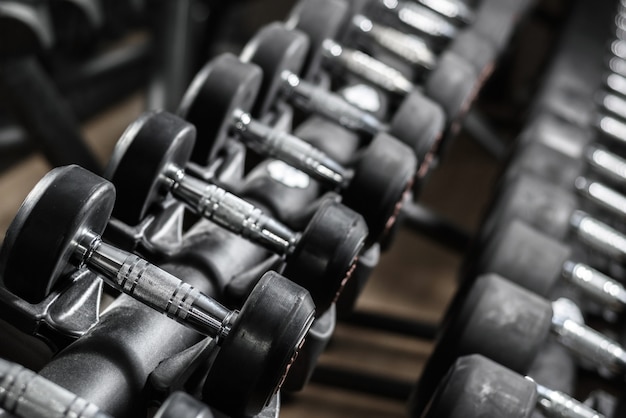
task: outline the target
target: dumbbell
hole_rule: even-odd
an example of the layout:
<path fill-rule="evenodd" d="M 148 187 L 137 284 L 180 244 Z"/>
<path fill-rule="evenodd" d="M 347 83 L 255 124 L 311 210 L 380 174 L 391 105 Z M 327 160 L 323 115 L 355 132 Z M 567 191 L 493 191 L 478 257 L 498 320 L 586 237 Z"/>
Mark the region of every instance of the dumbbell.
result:
<path fill-rule="evenodd" d="M 348 13 L 348 4 L 337 0 L 324 0 L 323 5 L 316 1 L 302 0 L 295 8 L 286 24 L 288 28 L 298 29 L 307 34 L 311 41 L 310 55 L 308 59 L 306 74 L 317 74 L 322 64 L 331 68 L 344 70 L 394 95 L 403 99 L 398 110 L 398 118 L 405 114 L 416 117 L 415 123 L 395 132 L 398 137 L 406 137 L 409 130 L 417 128 L 417 132 L 435 133 L 434 137 L 423 138 L 424 144 L 434 144 L 432 152 L 436 153 L 440 146 L 439 141 L 443 126 L 438 126 L 439 121 L 428 119 L 429 109 L 425 116 L 415 116 L 424 102 L 423 93 L 443 108 L 445 114 L 450 120 L 447 126 L 454 132 L 459 129 L 458 118 L 462 116 L 475 96 L 477 75 L 474 69 L 463 63 L 455 55 L 450 55 L 450 65 L 439 66 L 437 71 L 429 77 L 423 92 L 399 71 L 368 55 L 361 51 L 345 48 L 331 39 L 340 32 L 342 21 Z"/>
<path fill-rule="evenodd" d="M 544 297 L 548 297 L 559 281 L 564 280 L 604 307 L 620 313 L 626 305 L 626 290 L 621 283 L 580 261 L 572 252 L 570 246 L 549 237 L 519 220 L 514 220 L 503 229 L 498 231 L 485 244 L 477 262 L 478 269 L 469 276 L 490 273 L 494 273 L 505 277 L 518 285 Z"/>
<path fill-rule="evenodd" d="M 434 388 L 433 382 L 438 382 L 457 357 L 469 354 L 481 354 L 519 373 L 526 374 L 540 351 L 551 335 L 555 337 L 557 342 L 578 357 L 585 360 L 599 369 L 617 374 L 626 372 L 626 352 L 620 345 L 584 324 L 579 309 L 570 301 L 564 298 L 551 302 L 495 274 L 478 277 L 466 293 L 458 293 L 448 310 L 434 350 L 426 365 L 412 396 L 411 407 L 414 416 L 418 416 L 432 395 Z"/>
<path fill-rule="evenodd" d="M 489 216 L 483 227 L 484 234 L 487 235 L 514 219 L 520 219 L 540 230 L 547 235 L 563 241 L 573 235 L 578 241 L 619 262 L 626 260 L 626 237 L 618 231 L 585 212 L 578 209 L 579 205 L 577 200 L 574 196 L 555 185 L 551 185 L 529 175 L 525 175 L 506 185 L 504 190 L 491 207 Z"/>
<path fill-rule="evenodd" d="M 0 416 L 3 410 L 17 418 L 111 418 L 111 416 L 92 403 L 85 400 L 64 388 L 15 363 L 0 358 Z"/>
<path fill-rule="evenodd" d="M 241 62 L 238 58 L 230 54 L 224 54 L 209 62 L 198 74 L 183 98 L 178 114 L 196 126 L 200 140 L 194 151 L 193 160 L 207 162 L 222 146 L 229 134 L 235 134 L 249 146 L 264 156 L 277 158 L 300 170 L 330 187 L 342 193 L 342 203 L 363 215 L 370 233 L 369 242 L 376 242 L 388 228 L 406 191 L 410 189 L 416 170 L 416 160 L 410 149 L 399 141 L 385 134 L 377 136 L 347 170 L 325 154 L 299 138 L 266 125 L 252 118 L 248 111 L 256 96 L 261 81 L 261 71 L 256 65 Z"/>
<path fill-rule="evenodd" d="M 604 416 L 568 395 L 562 392 L 550 389 L 536 382 L 530 377 L 521 375 L 481 355 L 475 354 L 458 358 L 438 386 L 426 410 L 420 417 L 425 418 L 527 418 L 536 417 L 536 410 L 546 417 L 591 418 L 604 418 Z"/>
<path fill-rule="evenodd" d="M 547 144 L 538 140 L 523 145 L 514 153 L 506 168 L 506 177 L 512 179 L 517 177 L 524 173 L 528 173 L 549 181 L 553 184 L 568 188 L 573 186 L 577 190 L 588 182 L 576 182 L 580 178 L 586 176 L 593 178 L 601 178 L 620 191 L 626 190 L 626 160 L 599 145 L 580 146 L 569 143 L 562 146 L 558 143 Z"/>
<path fill-rule="evenodd" d="M 101 410 L 98 406 L 83 399 L 59 385 L 15 363 L 0 358 L 0 412 L 3 410 L 18 418 L 112 418 L 109 414 Z M 184 392 L 173 392 L 164 402 L 153 417 L 158 418 L 213 418 L 213 414 L 206 405 Z"/>
<path fill-rule="evenodd" d="M 306 290 L 274 272 L 267 272 L 254 288 L 240 311 L 228 309 L 183 281 L 141 258 L 102 241 L 101 235 L 107 224 L 115 201 L 115 189 L 111 183 L 78 166 L 68 166 L 51 170 L 36 186 L 27 197 L 9 228 L 0 255 L 0 273 L 8 289 L 31 303 L 39 302 L 62 278 L 78 268 L 86 268 L 98 274 L 111 286 L 188 327 L 215 339 L 220 348 L 203 388 L 203 396 L 214 406 L 228 413 L 252 415 L 260 411 L 279 388 L 313 321 L 315 311 L 313 301 Z M 223 373 L 233 373 L 234 369 L 243 371 L 235 387 L 224 387 Z"/>
<path fill-rule="evenodd" d="M 430 155 L 435 147 L 445 122 L 445 118 L 441 109 L 431 101 L 419 94 L 413 95 L 411 100 L 406 100 L 394 116 L 388 125 L 372 115 L 347 101 L 339 95 L 307 81 L 298 76 L 304 62 L 308 48 L 308 39 L 301 31 L 289 29 L 283 24 L 276 22 L 262 28 L 248 43 L 241 53 L 241 60 L 259 65 L 263 71 L 263 78 L 260 96 L 251 114 L 261 116 L 267 113 L 274 102 L 285 100 L 306 112 L 316 114 L 335 122 L 348 129 L 374 137 L 374 142 L 379 133 L 386 132 L 399 139 L 414 150 L 419 164 L 418 172 L 423 173 L 428 170 L 428 163 L 433 159 Z"/>
<path fill-rule="evenodd" d="M 546 180 L 552 185 L 562 188 L 564 193 L 571 191 L 576 192 L 582 199 L 579 203 L 584 206 L 591 206 L 602 209 L 609 214 L 621 217 L 626 216 L 626 197 L 621 193 L 608 185 L 594 179 L 593 172 L 590 176 L 582 173 L 586 163 L 584 159 L 572 158 L 540 143 L 534 142 L 523 148 L 520 153 L 515 155 L 506 170 L 500 181 L 506 189 L 507 184 L 514 182 L 516 178 L 528 176 L 538 180 Z M 585 159 L 591 160 L 601 155 L 602 151 L 595 147 L 585 150 Z M 595 153 L 600 150 L 600 154 Z"/>
<path fill-rule="evenodd" d="M 309 290 L 319 312 L 325 311 L 336 297 L 349 277 L 355 262 L 367 236 L 367 228 L 361 216 L 346 207 L 327 200 L 321 205 L 302 233 L 297 233 L 268 215 L 261 209 L 218 186 L 192 177 L 184 172 L 194 146 L 196 131 L 192 125 L 172 114 L 163 112 L 147 112 L 128 127 L 116 145 L 105 175 L 116 187 L 119 198 L 112 215 L 124 223 L 135 225 L 143 219 L 153 205 L 171 196 L 185 204 L 190 210 L 228 230 L 273 252 L 286 257 L 287 261 L 285 275 L 292 278 Z"/>

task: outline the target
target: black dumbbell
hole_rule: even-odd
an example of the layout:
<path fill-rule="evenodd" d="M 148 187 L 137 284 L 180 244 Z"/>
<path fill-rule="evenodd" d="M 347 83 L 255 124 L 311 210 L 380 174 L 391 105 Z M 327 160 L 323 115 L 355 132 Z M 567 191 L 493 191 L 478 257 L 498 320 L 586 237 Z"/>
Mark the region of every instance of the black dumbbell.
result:
<path fill-rule="evenodd" d="M 314 305 L 307 291 L 274 272 L 267 272 L 256 286 L 240 311 L 230 310 L 183 281 L 137 256 L 103 242 L 100 236 L 107 225 L 115 200 L 115 189 L 111 183 L 77 166 L 67 166 L 52 170 L 42 179 L 26 199 L 8 230 L 0 255 L 0 272 L 7 287 L 17 295 L 32 303 L 38 302 L 61 278 L 77 268 L 87 268 L 97 273 L 110 285 L 152 308 L 187 326 L 216 339 L 220 349 L 204 386 L 204 397 L 217 407 L 229 413 L 252 415 L 259 412 L 279 388 L 284 377 L 313 321 Z M 242 371 L 236 387 L 225 387 L 219 376 L 224 372 Z"/>
<path fill-rule="evenodd" d="M 594 172 L 587 176 L 582 172 L 586 165 L 586 161 L 582 159 L 572 158 L 540 143 L 534 142 L 524 147 L 519 154 L 515 155 L 506 170 L 501 182 L 506 189 L 507 184 L 512 183 L 518 178 L 527 176 L 548 182 L 563 189 L 565 193 L 574 192 L 583 199 L 578 200 L 580 208 L 590 206 L 590 210 L 602 209 L 602 212 L 619 217 L 626 216 L 626 197 L 621 193 L 608 185 L 594 179 Z M 599 148 L 593 147 L 586 150 L 585 159 L 593 160 Z"/>
<path fill-rule="evenodd" d="M 20 418 L 47 418 L 51 417 L 64 418 L 112 418 L 109 414 L 101 410 L 98 406 L 79 397 L 75 394 L 47 379 L 15 363 L 0 358 L 0 416 L 4 410 L 13 417 Z"/>
<path fill-rule="evenodd" d="M 302 0 L 293 10 L 287 23 L 287 27 L 299 29 L 308 35 L 311 41 L 311 50 L 306 74 L 317 73 L 323 64 L 342 72 L 347 71 L 393 94 L 410 101 L 412 96 L 421 94 L 420 89 L 398 70 L 361 51 L 345 47 L 332 39 L 338 36 L 341 30 L 341 21 L 337 25 L 334 20 L 347 18 L 349 11 L 347 3 L 336 0 L 324 0 L 323 5 L 317 1 Z M 475 96 L 476 84 L 478 77 L 474 68 L 455 55 L 446 55 L 445 61 L 450 61 L 444 65 L 441 60 L 435 75 L 431 75 L 424 86 L 424 93 L 443 108 L 448 118 L 455 120 L 465 111 Z M 335 16 L 330 21 L 328 15 Z"/>
<path fill-rule="evenodd" d="M 425 418 L 530 418 L 536 416 L 536 411 L 547 417 L 594 418 L 604 418 L 601 414 L 562 392 L 553 390 L 535 382 L 532 378 L 523 376 L 481 355 L 475 354 L 458 358 L 440 383 L 426 410 L 420 417 Z"/>
<path fill-rule="evenodd" d="M 564 148 L 556 144 L 548 145 L 540 141 L 536 141 L 524 145 L 514 153 L 506 169 L 506 177 L 513 179 L 524 173 L 530 173 L 562 187 L 579 189 L 588 182 L 576 182 L 580 177 L 601 178 L 612 186 L 621 191 L 626 190 L 626 160 L 602 147 L 597 145 L 579 146 L 575 144 L 568 145 Z M 589 191 L 580 190 L 584 194 Z"/>
<path fill-rule="evenodd" d="M 380 133 L 387 132 L 399 139 L 414 150 L 419 164 L 419 172 L 427 171 L 427 164 L 432 160 L 431 154 L 443 128 L 445 118 L 441 109 L 423 96 L 417 94 L 405 102 L 396 113 L 388 125 L 371 114 L 348 102 L 340 95 L 302 79 L 298 75 L 304 63 L 309 42 L 305 34 L 295 29 L 288 29 L 284 24 L 276 22 L 261 29 L 250 41 L 241 53 L 241 60 L 248 62 L 252 62 L 260 66 L 264 74 L 260 97 L 252 113 L 261 116 L 267 113 L 273 103 L 282 100 L 286 100 L 308 113 L 313 113 L 335 122 L 348 129 L 374 137 Z"/>
<path fill-rule="evenodd" d="M 550 335 L 555 336 L 558 342 L 578 357 L 582 358 L 599 369 L 617 374 L 626 372 L 626 351 L 618 344 L 583 324 L 580 312 L 571 300 L 563 299 L 551 302 L 495 274 L 478 277 L 466 293 L 458 293 L 448 310 L 445 321 L 434 350 L 426 365 L 412 397 L 411 410 L 417 415 L 421 412 L 432 395 L 434 388 L 433 382 L 438 382 L 457 357 L 469 354 L 481 354 L 519 373 L 526 374 Z"/>
<path fill-rule="evenodd" d="M 252 118 L 248 111 L 255 98 L 260 84 L 261 72 L 255 65 L 241 62 L 236 56 L 224 54 L 209 62 L 195 78 L 184 97 L 178 113 L 197 127 L 199 139 L 194 161 L 199 161 L 215 154 L 230 134 L 235 134 L 247 144 L 263 155 L 280 159 L 340 192 L 343 196 L 342 203 L 362 214 L 370 233 L 369 241 L 374 242 L 380 238 L 387 228 L 406 192 L 411 186 L 416 170 L 416 160 L 407 146 L 386 134 L 379 135 L 354 161 L 347 170 L 325 154 L 299 138 L 266 125 Z"/>
<path fill-rule="evenodd" d="M 361 216 L 347 208 L 327 200 L 317 211 L 302 233 L 297 233 L 266 214 L 259 208 L 216 185 L 194 178 L 185 173 L 185 167 L 193 150 L 196 132 L 193 125 L 168 112 L 148 112 L 129 126 L 117 144 L 105 173 L 116 187 L 119 198 L 112 215 L 131 226 L 141 221 L 152 206 L 170 196 L 183 202 L 189 209 L 226 229 L 287 258 L 286 276 L 291 277 L 310 292 L 320 313 L 328 308 L 347 280 L 367 236 L 367 228 Z"/>
<path fill-rule="evenodd" d="M 525 175 L 506 185 L 505 189 L 492 206 L 490 215 L 483 227 L 484 234 L 490 234 L 500 226 L 504 225 L 514 219 L 521 219 L 550 236 L 563 241 L 573 236 L 581 242 L 620 262 L 626 260 L 626 237 L 618 231 L 588 214 L 578 209 L 579 205 L 576 197 L 555 185 L 551 185 L 529 175 Z"/>
<path fill-rule="evenodd" d="M 626 290 L 621 283 L 578 260 L 569 246 L 545 235 L 519 220 L 515 220 L 503 229 L 498 231 L 486 242 L 477 262 L 478 269 L 470 275 L 479 275 L 485 273 L 494 273 L 500 275 L 525 288 L 544 297 L 548 297 L 559 282 L 564 280 L 604 307 L 621 313 L 626 305 Z"/>

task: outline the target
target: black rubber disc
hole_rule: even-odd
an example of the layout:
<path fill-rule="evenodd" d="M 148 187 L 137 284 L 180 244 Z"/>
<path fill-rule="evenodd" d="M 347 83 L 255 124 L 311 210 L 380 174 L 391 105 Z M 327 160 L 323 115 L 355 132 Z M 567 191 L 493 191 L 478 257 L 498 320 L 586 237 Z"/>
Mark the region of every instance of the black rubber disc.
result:
<path fill-rule="evenodd" d="M 482 35 L 478 33 L 472 28 L 462 31 L 453 41 L 452 41 L 447 50 L 451 51 L 464 59 L 473 66 L 479 76 L 481 86 L 492 72 L 498 55 L 492 43 Z"/>
<path fill-rule="evenodd" d="M 419 90 L 413 90 L 403 101 L 401 105 L 395 113 L 390 123 L 389 133 L 409 146 L 415 153 L 418 163 L 418 170 L 422 176 L 427 172 L 436 152 L 446 126 L 446 117 L 442 108 L 432 100 L 426 97 Z"/>
<path fill-rule="evenodd" d="M 563 241 L 568 236 L 570 229 L 569 222 L 571 214 L 578 206 L 576 196 L 569 192 L 542 179 L 528 174 L 519 177 L 504 186 L 504 191 L 492 206 L 491 213 L 483 228 L 487 233 L 491 233 L 501 226 L 509 223 L 515 218 L 521 219 L 550 236 Z"/>
<path fill-rule="evenodd" d="M 233 114 L 236 108 L 245 112 L 250 112 L 256 100 L 262 81 L 262 72 L 255 64 L 241 62 L 234 54 L 226 53 L 215 58 L 205 65 L 196 76 L 185 93 L 177 113 L 181 117 L 195 125 L 198 133 L 198 139 L 192 155 L 191 160 L 203 166 L 213 160 L 222 147 L 233 122 Z"/>
<path fill-rule="evenodd" d="M 494 274 L 480 276 L 466 293 L 455 297 L 445 316 L 445 320 L 434 349 L 425 366 L 413 393 L 410 405 L 412 416 L 419 416 L 430 399 L 437 384 L 457 357 L 470 354 L 481 354 L 519 373 L 525 374 L 548 336 L 552 311 L 550 302 Z"/>
<path fill-rule="evenodd" d="M 302 234 L 295 251 L 287 261 L 287 265 L 284 272 L 285 276 L 304 287 L 310 292 L 319 313 L 324 312 L 337 298 L 353 271 L 359 254 L 365 242 L 367 235 L 367 229 L 366 224 L 361 215 L 344 206 L 328 200 L 321 205 Z"/>
<path fill-rule="evenodd" d="M 537 401 L 536 385 L 522 376 L 480 355 L 470 355 L 458 359 L 441 382 L 426 411 L 422 418 L 529 418 L 533 416 Z"/>
<path fill-rule="evenodd" d="M 343 198 L 343 203 L 361 214 L 367 223 L 369 231 L 368 242 L 377 242 L 394 223 L 405 195 L 411 188 L 417 168 L 417 160 L 412 150 L 405 144 L 386 133 L 379 133 L 353 165 L 354 175 L 349 185 L 342 194 Z"/>
<path fill-rule="evenodd" d="M 203 387 L 203 400 L 230 416 L 252 416 L 258 414 L 280 388 L 289 369 L 295 358 L 314 319 L 315 307 L 309 293 L 303 288 L 274 272 L 270 271 L 263 276 L 248 298 L 228 335 L 223 341 Z"/>
<path fill-rule="evenodd" d="M 308 80 L 314 79 L 318 72 L 321 66 L 323 58 L 321 51 L 321 45 L 325 39 L 335 39 L 340 32 L 344 29 L 345 20 L 348 12 L 348 2 L 337 0 L 300 0 L 291 12 L 286 23 L 287 27 L 298 29 L 308 35 L 310 42 L 310 47 L 303 73 L 304 78 Z"/>
<path fill-rule="evenodd" d="M 263 73 L 263 80 L 257 100 L 252 111 L 253 117 L 261 117 L 266 114 L 274 103 L 281 90 L 283 82 L 281 75 L 285 69 L 299 76 L 305 61 L 309 47 L 308 37 L 300 31 L 287 29 L 283 23 L 275 22 L 263 27 L 248 43 L 240 55 L 242 61 L 254 63 L 260 67 Z"/>
<path fill-rule="evenodd" d="M 24 201 L 8 230 L 0 254 L 0 276 L 10 291 L 31 303 L 41 302 L 50 292 L 56 281 L 76 268 L 71 262 L 75 241 L 83 232 L 90 231 L 98 235 L 103 232 L 108 222 L 115 200 L 115 189 L 111 183 L 96 175 L 76 165 L 53 169 L 37 184 Z"/>
<path fill-rule="evenodd" d="M 168 166 L 173 165 L 183 169 L 188 161 L 194 145 L 196 131 L 192 125 L 173 114 L 163 111 L 146 112 L 130 125 L 122 135 L 115 148 L 105 172 L 105 177 L 111 180 L 117 190 L 118 199 L 113 214 L 118 219 L 130 225 L 135 225 L 143 219 L 151 206 L 167 195 L 167 190 L 164 186 L 162 176 Z"/>
<path fill-rule="evenodd" d="M 531 227 L 522 221 L 515 220 L 496 233 L 488 242 L 480 258 L 478 274 L 491 272 L 498 274 L 531 291 L 542 296 L 547 297 L 556 284 L 560 280 L 563 266 L 570 256 L 570 251 L 569 247 Z"/>
<path fill-rule="evenodd" d="M 449 52 L 446 52 L 440 56 L 437 66 L 428 76 L 424 86 L 424 90 L 425 94 L 441 106 L 445 112 L 447 118 L 451 124 L 457 123 L 467 112 L 476 96 L 479 77 L 476 71 L 471 64 L 457 54 Z"/>

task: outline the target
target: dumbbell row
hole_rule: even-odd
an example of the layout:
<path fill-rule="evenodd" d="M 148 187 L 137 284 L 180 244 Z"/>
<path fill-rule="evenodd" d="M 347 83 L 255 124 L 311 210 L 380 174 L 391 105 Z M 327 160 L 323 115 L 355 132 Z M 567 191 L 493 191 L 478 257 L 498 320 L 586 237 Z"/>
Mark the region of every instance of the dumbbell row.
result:
<path fill-rule="evenodd" d="M 101 256 L 105 257 L 111 254 L 100 254 L 97 250 L 100 249 L 110 249 L 107 247 L 102 247 L 102 244 L 98 244 L 98 248 L 96 249 L 92 248 L 95 246 L 81 246 L 79 243 L 78 248 L 86 254 L 89 254 L 89 263 L 93 263 L 97 265 L 95 261 L 90 257 L 97 256 Z M 174 183 L 173 189 L 170 190 L 175 190 L 179 187 L 181 187 L 180 183 L 176 183 L 176 180 L 181 180 L 179 179 L 174 180 L 171 177 L 168 181 L 167 179 L 166 182 Z M 99 272 L 104 273 L 106 269 L 104 267 L 110 268 L 109 264 L 105 264 Z M 180 173 L 180 170 L 176 170 L 177 173 Z M 96 238 L 94 242 L 99 242 Z M 190 190 L 195 188 L 191 187 Z M 205 195 L 201 197 L 207 197 Z M 294 238 L 291 235 L 290 238 Z M 290 240 L 293 241 L 295 240 Z M 113 258 L 115 257 L 110 257 Z"/>

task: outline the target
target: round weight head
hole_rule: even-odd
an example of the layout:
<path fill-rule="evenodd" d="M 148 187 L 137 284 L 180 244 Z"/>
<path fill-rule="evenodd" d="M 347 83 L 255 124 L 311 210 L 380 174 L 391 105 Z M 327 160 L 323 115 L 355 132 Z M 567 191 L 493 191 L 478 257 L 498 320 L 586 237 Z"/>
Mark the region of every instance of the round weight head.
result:
<path fill-rule="evenodd" d="M 540 142 L 532 142 L 520 147 L 515 153 L 506 170 L 504 182 L 510 182 L 515 178 L 525 173 L 530 173 L 540 178 L 548 180 L 551 183 L 562 187 L 569 188 L 573 186 L 576 179 L 583 172 L 585 164 L 583 158 L 574 158 Z"/>
<path fill-rule="evenodd" d="M 394 223 L 405 196 L 411 188 L 417 165 L 417 161 L 414 153 L 408 146 L 386 133 L 379 133 L 357 160 L 354 166 L 354 174 L 349 186 L 343 191 L 343 203 L 361 214 L 367 223 L 369 231 L 368 242 L 377 242 Z"/>
<path fill-rule="evenodd" d="M 296 356 L 313 321 L 315 309 L 313 301 L 306 290 L 276 273 L 270 271 L 264 275 L 249 296 L 228 335 L 224 340 L 206 379 L 203 389 L 203 400 L 231 416 L 252 416 L 258 414 L 280 388 L 288 371 Z"/>
<path fill-rule="evenodd" d="M 568 247 L 538 231 L 519 220 L 515 220 L 493 235 L 480 256 L 477 274 L 490 272 L 500 275 L 524 288 L 542 296 L 547 297 L 561 277 L 563 266 L 570 256 L 570 251 Z"/>
<path fill-rule="evenodd" d="M 425 96 L 419 90 L 413 90 L 403 101 L 391 120 L 389 133 L 409 146 L 414 151 L 419 165 L 418 174 L 422 177 L 428 172 L 430 165 L 435 157 L 442 134 L 445 129 L 446 119 L 443 109 L 433 101 Z"/>
<path fill-rule="evenodd" d="M 310 292 L 319 313 L 324 312 L 335 300 L 350 277 L 355 267 L 358 256 L 367 236 L 367 229 L 365 221 L 359 214 L 344 206 L 328 200 L 324 202 L 316 212 L 301 236 L 295 251 L 288 260 L 284 274 L 305 288 Z"/>
<path fill-rule="evenodd" d="M 497 57 L 497 53 L 492 43 L 483 36 L 476 32 L 473 28 L 465 30 L 456 37 L 449 46 L 448 50 L 465 59 L 476 71 L 482 84 L 489 76 L 493 71 L 494 67 L 494 63 Z"/>
<path fill-rule="evenodd" d="M 458 356 L 472 354 L 481 354 L 519 373 L 526 373 L 532 362 L 548 336 L 551 321 L 552 311 L 550 302 L 494 274 L 489 274 L 478 278 L 471 286 L 464 297 L 455 297 L 445 316 L 445 320 L 435 347 L 424 368 L 411 400 L 411 409 L 419 415 L 431 397 L 437 384 Z"/>
<path fill-rule="evenodd" d="M 152 205 L 165 197 L 168 192 L 163 176 L 170 167 L 184 168 L 192 151 L 195 139 L 195 127 L 176 116 L 164 111 L 157 112 L 147 112 L 130 124 L 117 143 L 105 172 L 105 176 L 114 184 L 117 190 L 118 198 L 113 214 L 118 219 L 130 225 L 139 223 Z"/>
<path fill-rule="evenodd" d="M 49 293 L 59 278 L 69 273 L 75 268 L 71 261 L 75 247 L 75 240 L 88 231 L 100 235 L 104 230 L 109 219 L 115 200 L 115 190 L 112 184 L 100 177 L 78 166 L 73 165 L 54 169 L 47 174 L 35 187 L 26 198 L 9 228 L 0 255 L 0 276 L 9 290 L 30 303 L 40 303 Z"/>
<path fill-rule="evenodd" d="M 530 418 L 534 413 L 537 400 L 536 385 L 522 376 L 480 355 L 473 355 L 459 358 L 454 364 L 439 385 L 425 413 L 422 418 L 499 418 L 503 417 L 518 418 Z"/>
<path fill-rule="evenodd" d="M 578 207 L 576 197 L 571 193 L 532 175 L 526 174 L 515 179 L 505 186 L 504 191 L 493 204 L 490 214 L 483 228 L 487 234 L 492 233 L 500 225 L 506 224 L 517 218 L 522 220 L 552 237 L 563 240 L 568 236 L 570 229 L 569 223 L 572 212 Z"/>
<path fill-rule="evenodd" d="M 309 47 L 309 41 L 306 35 L 300 31 L 287 29 L 283 23 L 275 22 L 262 28 L 248 43 L 240 55 L 241 61 L 254 63 L 261 68 L 263 75 L 263 80 L 257 100 L 252 111 L 253 116 L 260 117 L 267 113 L 279 94 L 284 82 L 282 76 L 284 70 L 298 75 L 302 69 Z"/>
<path fill-rule="evenodd" d="M 208 406 L 185 392 L 174 392 L 169 396 L 158 410 L 154 416 L 154 418 L 213 418 L 214 416 Z"/>
<path fill-rule="evenodd" d="M 451 129 L 456 129 L 459 121 L 468 111 L 477 93 L 479 77 L 475 69 L 466 60 L 454 53 L 448 51 L 441 55 L 436 68 L 428 76 L 424 86 L 424 93 L 441 106 L 445 112 L 447 117 L 451 124 Z"/>
<path fill-rule="evenodd" d="M 348 11 L 348 2 L 337 0 L 300 0 L 291 12 L 285 26 L 289 28 L 298 29 L 308 35 L 310 42 L 310 48 L 307 57 L 303 75 L 305 79 L 310 80 L 314 79 L 320 68 L 323 57 L 321 51 L 321 46 L 324 40 L 329 39 L 334 39 L 340 32 L 343 28 Z"/>
<path fill-rule="evenodd" d="M 194 125 L 198 133 L 198 140 L 192 154 L 191 160 L 203 166 L 213 160 L 222 147 L 233 124 L 233 115 L 235 110 L 250 111 L 257 98 L 262 79 L 262 72 L 255 64 L 241 62 L 234 54 L 226 53 L 215 58 L 205 65 L 196 76 L 190 85 L 183 98 L 177 114 Z"/>

